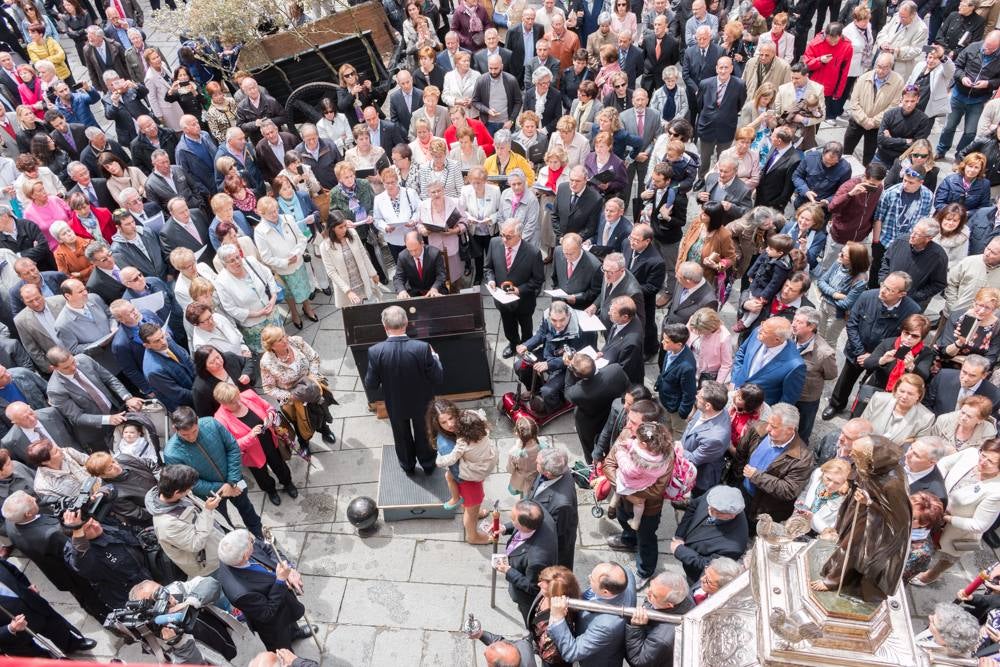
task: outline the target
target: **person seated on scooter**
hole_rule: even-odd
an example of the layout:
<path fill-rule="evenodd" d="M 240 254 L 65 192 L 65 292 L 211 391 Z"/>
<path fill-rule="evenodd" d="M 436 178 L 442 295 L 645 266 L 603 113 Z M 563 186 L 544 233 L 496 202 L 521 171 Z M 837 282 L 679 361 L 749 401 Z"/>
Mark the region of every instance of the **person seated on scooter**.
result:
<path fill-rule="evenodd" d="M 582 337 L 584 333 L 580 329 L 576 313 L 564 302 L 554 300 L 534 335 L 515 349 L 521 360 L 516 366 L 519 380 L 529 390 L 527 394 L 531 409 L 538 414 L 546 414 L 557 409 L 564 403 L 565 367 L 563 355 L 567 348 L 578 349 L 583 345 Z M 541 348 L 537 358 L 531 353 Z M 542 373 L 548 374 L 542 379 Z"/>

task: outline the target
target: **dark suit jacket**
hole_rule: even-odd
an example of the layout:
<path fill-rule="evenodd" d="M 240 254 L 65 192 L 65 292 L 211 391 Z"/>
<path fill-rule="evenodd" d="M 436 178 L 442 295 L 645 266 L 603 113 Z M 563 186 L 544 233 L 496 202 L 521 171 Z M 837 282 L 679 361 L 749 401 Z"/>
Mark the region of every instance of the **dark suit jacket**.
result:
<path fill-rule="evenodd" d="M 688 46 L 682 59 L 682 75 L 687 88 L 689 105 L 696 110 L 698 86 L 704 80 L 715 75 L 716 61 L 725 54 L 720 46 L 713 39 L 707 50 L 706 57 L 702 57 L 701 50 L 696 44 Z"/>
<path fill-rule="evenodd" d="M 154 170 L 148 176 L 145 187 L 147 199 L 155 204 L 162 210 L 168 210 L 168 202 L 175 197 L 179 196 L 184 198 L 190 209 L 195 210 L 203 208 L 205 204 L 205 200 L 196 191 L 182 168 L 172 165 L 170 169 L 172 179 L 176 190 L 172 189 L 165 178 Z"/>
<path fill-rule="evenodd" d="M 696 417 L 704 416 L 699 412 L 693 413 L 681 439 L 686 457 L 698 470 L 695 486 L 699 496 L 721 482 L 724 457 L 731 442 L 730 420 L 727 412 L 723 411 L 714 417 L 707 419 L 696 425 Z"/>
<path fill-rule="evenodd" d="M 105 39 L 107 59 L 103 61 L 95 48 L 88 43 L 83 48 L 83 60 L 88 72 L 92 86 L 102 93 L 107 92 L 102 76 L 105 70 L 115 70 L 122 78 L 129 79 L 129 73 L 125 59 L 123 47 L 114 40 Z"/>
<path fill-rule="evenodd" d="M 91 273 L 86 284 L 88 291 L 97 295 L 103 300 L 105 304 L 109 304 L 113 301 L 122 297 L 126 288 L 123 284 L 96 267 Z"/>
<path fill-rule="evenodd" d="M 267 649 L 290 648 L 293 627 L 305 611 L 304 606 L 284 582 L 277 581 L 273 573 L 278 564 L 278 557 L 273 548 L 260 540 L 255 540 L 250 562 L 262 565 L 267 571 L 261 571 L 255 568 L 235 568 L 221 563 L 215 576 L 220 582 L 227 598 L 245 614 L 248 627 L 259 635 Z"/>
<path fill-rule="evenodd" d="M 57 624 L 69 623 L 38 593 L 34 592 L 28 587 L 32 584 L 28 579 L 13 563 L 3 560 L 0 564 L 0 582 L 15 593 L 18 599 L 11 607 L 24 614 L 29 628 L 44 635 L 46 625 L 51 623 L 54 629 Z M 39 651 L 29 634 L 23 631 L 16 634 L 11 633 L 6 624 L 0 628 L 0 649 L 9 656 L 30 655 L 38 655 Z M 53 634 L 61 639 L 65 632 L 63 628 L 58 629 L 63 631 L 57 635 Z M 15 657 L 14 662 L 28 662 L 18 661 Z"/>
<path fill-rule="evenodd" d="M 278 158 L 270 148 L 266 138 L 262 138 L 255 146 L 255 153 L 258 166 L 266 182 L 270 184 L 273 180 L 284 168 L 283 162 L 279 162 Z M 293 134 L 286 132 L 279 132 L 279 140 L 283 145 L 285 153 L 294 150 L 299 142 L 298 138 Z"/>
<path fill-rule="evenodd" d="M 63 531 L 59 519 L 43 513 L 36 519 L 28 523 L 18 525 L 6 520 L 6 533 L 15 547 L 34 562 L 45 575 L 59 590 L 67 591 L 79 586 L 79 576 L 71 570 L 64 560 L 64 548 L 69 538 Z"/>
<path fill-rule="evenodd" d="M 634 251 L 628 243 L 623 252 L 627 268 L 641 286 L 648 313 L 655 309 L 655 297 L 662 287 L 666 276 L 666 266 L 662 256 L 651 241 L 648 247 L 636 256 L 633 264 Z"/>
<path fill-rule="evenodd" d="M 190 210 L 191 220 L 195 225 L 201 238 L 201 243 L 190 235 L 174 218 L 169 217 L 160 232 L 159 237 L 164 256 L 168 257 L 174 248 L 185 247 L 197 252 L 203 244 L 207 246 L 204 253 L 198 261 L 210 263 L 215 254 L 209 241 L 209 225 L 204 213 L 198 210 Z"/>
<path fill-rule="evenodd" d="M 682 563 L 689 583 L 693 584 L 699 579 L 705 568 L 715 557 L 723 556 L 738 560 L 745 554 L 748 545 L 749 531 L 745 514 L 739 514 L 732 521 L 709 524 L 707 496 L 701 496 L 690 504 L 675 532 L 675 537 L 682 539 L 685 543 L 674 551 L 674 557 Z"/>
<path fill-rule="evenodd" d="M 68 279 L 67 275 L 59 271 L 42 271 L 41 276 L 42 282 L 56 295 L 61 294 L 60 290 L 60 286 L 64 281 Z M 8 293 L 8 299 L 13 313 L 19 313 L 25 306 L 20 295 L 20 288 L 25 284 L 23 280 L 18 280 L 10 289 Z"/>
<path fill-rule="evenodd" d="M 680 352 L 677 358 L 669 365 L 665 362 L 654 386 L 654 390 L 658 393 L 660 402 L 667 411 L 676 414 L 685 419 L 689 416 L 693 409 L 697 387 L 697 364 L 694 356 L 689 347 L 685 346 Z"/>
<path fill-rule="evenodd" d="M 622 69 L 628 76 L 628 87 L 634 90 L 637 78 L 643 74 L 644 63 L 645 59 L 643 51 L 633 45 L 628 48 Z M 663 83 L 661 78 L 660 83 Z"/>
<path fill-rule="evenodd" d="M 545 103 L 541 120 L 541 127 L 545 129 L 550 137 L 556 130 L 556 125 L 559 119 L 563 114 L 563 100 L 561 95 L 555 87 L 550 87 L 549 91 L 546 97 Z M 529 86 L 524 94 L 523 108 L 534 111 L 536 103 L 536 91 L 534 86 Z"/>
<path fill-rule="evenodd" d="M 379 145 L 385 152 L 386 156 L 390 156 L 393 147 L 401 143 L 408 143 L 406 139 L 406 130 L 395 123 L 388 121 L 380 121 L 380 128 Z M 422 103 L 415 108 L 420 108 Z"/>
<path fill-rule="evenodd" d="M 120 207 L 110 192 L 105 178 L 95 178 L 91 177 L 91 184 L 97 197 L 99 206 L 107 209 L 113 211 Z M 89 201 L 89 197 L 78 184 L 73 186 L 68 192 L 69 194 L 78 193 L 83 194 Z"/>
<path fill-rule="evenodd" d="M 606 224 L 606 220 L 602 212 L 599 218 L 594 236 L 592 240 L 593 244 L 590 250 L 594 255 L 602 259 L 605 256 L 613 252 L 622 252 L 633 227 L 632 223 L 627 217 L 623 216 L 620 218 L 606 244 L 603 243 L 604 239 L 604 231 Z"/>
<path fill-rule="evenodd" d="M 528 498 L 540 504 L 554 520 L 557 542 L 558 564 L 572 570 L 573 566 L 579 519 L 576 486 L 571 473 L 566 473 L 552 483 L 541 489 L 542 484 L 548 480 L 538 475 Z"/>
<path fill-rule="evenodd" d="M 611 302 L 619 296 L 630 296 L 636 304 L 637 317 L 640 322 L 644 321 L 644 304 L 641 286 L 627 270 L 624 276 L 614 287 L 608 295 L 606 281 L 602 282 L 601 291 L 595 303 L 597 307 L 597 314 L 609 332 L 612 325 L 609 312 Z"/>
<path fill-rule="evenodd" d="M 35 261 L 39 270 L 43 272 L 56 270 L 54 259 L 47 242 L 39 227 L 33 222 L 19 218 L 15 218 L 16 239 L 12 239 L 5 234 L 0 235 L 0 247 L 10 250 L 22 257 L 26 257 Z"/>
<path fill-rule="evenodd" d="M 422 99 L 422 90 L 414 86 L 412 91 L 411 98 L 412 109 L 407 107 L 405 98 L 401 90 L 394 91 L 389 97 L 389 101 L 390 121 L 401 128 L 409 128 L 413 111 L 420 108 L 423 104 Z"/>
<path fill-rule="evenodd" d="M 623 394 L 629 385 L 629 380 L 621 366 L 610 363 L 589 379 L 581 380 L 571 373 L 566 374 L 565 398 L 575 405 L 574 420 L 584 451 L 592 449 L 594 443 L 608 417 L 612 401 Z"/>
<path fill-rule="evenodd" d="M 943 504 L 947 506 L 948 495 L 943 476 L 936 464 L 933 469 L 923 477 L 909 485 L 909 491 L 911 495 L 919 491 L 926 491 L 942 500 Z"/>
<path fill-rule="evenodd" d="M 85 355 L 77 354 L 76 358 L 79 372 L 92 382 L 98 390 L 102 392 L 111 406 L 110 412 L 100 409 L 90 396 L 75 384 L 57 372 L 53 374 L 48 383 L 49 401 L 68 421 L 72 427 L 78 442 L 86 443 L 95 449 L 106 449 L 111 439 L 114 427 L 105 427 L 102 422 L 104 415 L 123 411 L 125 399 L 131 398 L 131 394 L 118 379 L 102 366 Z"/>
<path fill-rule="evenodd" d="M 151 156 L 155 150 L 160 149 L 167 151 L 171 164 L 176 164 L 176 150 L 178 143 L 178 133 L 166 127 L 158 126 L 158 140 L 159 146 L 154 147 L 149 138 L 141 134 L 132 140 L 129 147 L 133 157 L 132 163 L 148 174 L 153 171 Z"/>
<path fill-rule="evenodd" d="M 791 177 L 802 158 L 799 153 L 794 147 L 790 147 L 784 154 L 773 162 L 766 173 L 762 170 L 759 182 L 755 192 L 757 206 L 767 206 L 783 211 L 794 192 L 794 185 Z"/>
<path fill-rule="evenodd" d="M 682 302 L 679 297 L 681 287 L 678 285 L 667 312 L 662 321 L 662 325 L 679 323 L 686 324 L 693 313 L 702 308 L 707 307 L 717 310 L 718 304 L 718 294 L 714 285 L 706 281 L 702 285 L 686 295 Z"/>
<path fill-rule="evenodd" d="M 668 31 L 660 41 L 656 39 L 655 34 L 649 33 L 642 42 L 642 50 L 644 58 L 644 64 L 643 87 L 651 94 L 653 90 L 662 84 L 662 72 L 669 65 L 676 64 L 679 59 L 679 46 L 677 40 Z M 656 41 L 660 42 L 661 49 L 660 58 L 656 59 Z"/>
<path fill-rule="evenodd" d="M 54 141 L 57 147 L 66 152 L 72 160 L 78 160 L 83 149 L 89 144 L 85 134 L 85 125 L 74 123 L 69 123 L 69 129 L 76 147 L 71 146 L 62 133 L 56 130 L 52 130 L 49 135 Z"/>
<path fill-rule="evenodd" d="M 726 215 L 730 220 L 734 220 L 745 214 L 752 206 L 752 193 L 742 180 L 737 177 L 726 187 L 724 195 L 720 201 L 729 201 L 732 205 Z M 713 191 L 719 184 L 719 175 L 716 171 L 706 176 L 703 191 L 709 193 L 710 199 L 714 199 Z"/>
<path fill-rule="evenodd" d="M 503 72 L 501 76 L 507 99 L 507 119 L 516 120 L 522 108 L 522 94 L 519 81 L 507 72 Z M 490 74 L 483 74 L 475 84 L 472 99 L 472 105 L 482 113 L 488 113 L 490 106 L 489 81 Z"/>
<path fill-rule="evenodd" d="M 641 321 L 636 316 L 627 325 L 608 339 L 601 351 L 603 357 L 611 364 L 619 364 L 625 372 L 630 384 L 642 384 L 644 380 L 643 331 Z"/>
<path fill-rule="evenodd" d="M 568 182 L 559 185 L 557 189 L 555 206 L 552 212 L 551 222 L 557 238 L 571 232 L 579 234 L 585 241 L 593 238 L 596 232 L 598 220 L 602 214 L 604 200 L 594 187 L 586 187 L 580 195 L 575 207 L 571 207 L 572 195 Z"/>
<path fill-rule="evenodd" d="M 530 605 L 539 592 L 538 576 L 543 569 L 558 563 L 558 546 L 555 523 L 546 511 L 543 516 L 543 523 L 530 537 L 519 544 L 509 555 L 510 568 L 505 575 L 511 597 L 518 604 Z M 513 533 L 507 543 L 513 538 Z"/>
<path fill-rule="evenodd" d="M 959 370 L 955 369 L 942 369 L 929 384 L 922 402 L 928 408 L 937 416 L 957 410 L 956 404 L 960 389 Z M 994 407 L 993 412 L 994 418 L 1000 411 L 1000 389 L 990 382 L 988 376 L 980 384 L 975 393 L 991 400 Z"/>
<path fill-rule="evenodd" d="M 71 433 L 70 425 L 60 411 L 53 407 L 47 407 L 35 411 L 37 420 L 48 434 L 52 437 L 56 444 L 62 447 L 69 447 L 83 451 L 87 451 Z M 30 466 L 26 453 L 30 443 L 22 428 L 15 424 L 0 442 L 0 446 L 8 450 L 14 459 Z"/>
<path fill-rule="evenodd" d="M 162 279 L 166 279 L 167 265 L 164 259 L 158 236 L 150 230 L 142 227 L 138 233 L 144 247 L 149 256 L 144 256 L 141 251 L 131 243 L 117 240 L 120 236 L 113 239 L 111 250 L 118 266 L 133 266 L 141 271 L 145 277 L 154 276 Z"/>
<path fill-rule="evenodd" d="M 109 151 L 120 158 L 127 164 L 133 164 L 129 155 L 118 142 L 108 137 L 104 150 L 97 150 L 92 144 L 88 144 L 81 152 L 80 161 L 87 167 L 90 172 L 92 179 L 100 178 L 104 176 L 103 170 L 97 165 L 97 161 L 101 154 Z"/>
<path fill-rule="evenodd" d="M 499 237 L 494 237 L 490 242 L 484 262 L 484 283 L 494 282 L 499 287 L 505 282 L 512 282 L 520 292 L 520 299 L 510 304 L 497 304 L 497 308 L 502 312 L 519 312 L 534 311 L 537 296 L 544 282 L 544 265 L 542 256 L 538 249 L 526 241 L 522 241 L 509 269 L 506 266 L 505 251 L 502 241 Z"/>
<path fill-rule="evenodd" d="M 525 50 L 523 26 L 520 23 L 515 26 L 509 28 L 505 38 L 505 45 L 511 54 L 510 61 L 506 68 L 518 81 L 522 81 L 524 76 L 524 62 Z M 540 24 L 535 23 L 532 28 L 534 43 L 535 45 L 544 36 L 544 28 Z"/>
<path fill-rule="evenodd" d="M 628 623 L 625 626 L 625 635 L 627 662 L 632 667 L 674 667 L 675 625 L 668 623 L 651 623 L 641 627 Z M 657 611 L 677 615 L 684 615 L 695 607 L 693 599 L 689 596 L 675 606 Z M 648 601 L 643 605 L 648 609 L 654 609 Z"/>
<path fill-rule="evenodd" d="M 582 251 L 571 277 L 567 277 L 568 264 L 565 255 L 561 246 L 556 246 L 554 253 L 552 281 L 553 288 L 559 288 L 568 294 L 575 297 L 575 301 L 571 306 L 576 309 L 584 309 L 591 305 L 597 297 L 603 280 L 600 261 L 588 252 Z"/>
<path fill-rule="evenodd" d="M 143 360 L 143 373 L 159 399 L 170 412 L 182 406 L 193 406 L 192 391 L 195 375 L 194 367 L 187 352 L 171 339 L 168 348 L 180 361 L 176 362 L 159 353 L 146 349 Z"/>
<path fill-rule="evenodd" d="M 488 63 L 487 48 L 482 48 L 473 54 L 471 65 L 473 69 L 479 72 L 484 73 L 488 72 Z M 513 73 L 511 66 L 512 58 L 512 52 L 503 46 L 498 46 L 498 51 L 502 61 L 504 71 Z M 522 79 L 518 78 L 519 82 Z"/>
<path fill-rule="evenodd" d="M 699 83 L 697 101 L 700 110 L 696 134 L 700 140 L 722 143 L 731 142 L 735 134 L 738 117 L 746 101 L 746 88 L 742 80 L 732 76 L 727 84 L 722 102 L 717 99 L 718 87 L 718 78 L 713 76 Z"/>
<path fill-rule="evenodd" d="M 431 288 L 435 288 L 442 294 L 447 293 L 445 259 L 438 248 L 425 244 L 422 259 L 422 276 L 417 272 L 416 263 L 414 259 L 407 250 L 402 250 L 397 259 L 397 268 L 393 280 L 393 286 L 396 293 L 403 291 L 414 297 L 425 296 Z"/>
<path fill-rule="evenodd" d="M 369 348 L 365 384 L 369 390 L 375 391 L 381 388 L 384 395 L 387 410 L 391 418 L 422 418 L 426 412 L 427 406 L 434 397 L 436 387 L 443 382 L 443 367 L 428 343 L 403 336 L 390 338 Z"/>

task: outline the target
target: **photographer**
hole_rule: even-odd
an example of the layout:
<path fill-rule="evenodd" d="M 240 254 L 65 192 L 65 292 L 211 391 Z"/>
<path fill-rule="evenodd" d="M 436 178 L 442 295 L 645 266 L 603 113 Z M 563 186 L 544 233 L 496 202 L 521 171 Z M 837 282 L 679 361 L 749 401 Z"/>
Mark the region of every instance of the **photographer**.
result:
<path fill-rule="evenodd" d="M 97 452 L 88 457 L 85 468 L 89 474 L 113 485 L 114 492 L 109 514 L 126 528 L 133 529 L 148 528 L 152 523 L 152 517 L 145 507 L 145 499 L 148 492 L 157 485 L 156 475 L 159 471 L 159 464 L 148 459 L 141 459 L 125 454 L 112 455 L 106 452 Z"/>
<path fill-rule="evenodd" d="M 40 439 L 31 444 L 27 450 L 28 463 L 36 468 L 34 491 L 37 497 L 48 503 L 56 503 L 62 498 L 69 498 L 78 496 L 84 484 L 90 477 L 84 467 L 88 456 L 76 449 L 63 448 L 46 439 Z"/>
<path fill-rule="evenodd" d="M 197 610 L 193 620 L 179 631 L 175 624 L 164 625 L 159 629 L 158 638 L 163 641 L 159 645 L 160 650 L 174 663 L 199 664 L 210 664 L 195 643 L 200 642 L 218 653 L 228 661 L 232 661 L 238 654 L 222 612 L 213 606 L 221 596 L 221 586 L 218 581 L 208 577 L 194 577 L 188 581 L 177 581 L 163 586 L 152 580 L 143 581 L 133 587 L 129 593 L 129 601 L 154 601 L 166 595 L 167 613 L 172 614 L 182 612 L 189 607 Z"/>
<path fill-rule="evenodd" d="M 158 486 L 149 490 L 145 500 L 146 508 L 151 515 L 156 535 L 163 550 L 178 567 L 191 577 L 212 575 L 218 568 L 218 546 L 223 534 L 219 526 L 215 523 L 216 509 L 222 501 L 221 495 L 212 494 L 203 502 L 191 493 L 199 479 L 197 471 L 186 464 L 166 465 L 161 472 Z"/>
<path fill-rule="evenodd" d="M 136 584 L 151 577 L 145 553 L 138 539 L 126 530 L 103 525 L 93 518 L 83 520 L 79 511 L 67 510 L 63 515 L 63 524 L 72 531 L 71 540 L 64 546 L 64 557 L 69 566 L 91 582 L 100 600 L 113 609 L 123 608 L 128 598 L 128 591 Z"/>
<path fill-rule="evenodd" d="M 516 347 L 516 351 L 521 357 L 517 372 L 521 383 L 530 390 L 531 409 L 538 414 L 545 414 L 558 408 L 565 402 L 564 391 L 566 380 L 566 364 L 563 357 L 566 351 L 578 349 L 585 345 L 576 314 L 565 302 L 555 301 L 550 305 L 548 313 L 533 336 Z M 541 350 L 537 357 L 535 352 L 540 346 Z M 542 373 L 547 373 L 546 378 L 542 379 Z"/>

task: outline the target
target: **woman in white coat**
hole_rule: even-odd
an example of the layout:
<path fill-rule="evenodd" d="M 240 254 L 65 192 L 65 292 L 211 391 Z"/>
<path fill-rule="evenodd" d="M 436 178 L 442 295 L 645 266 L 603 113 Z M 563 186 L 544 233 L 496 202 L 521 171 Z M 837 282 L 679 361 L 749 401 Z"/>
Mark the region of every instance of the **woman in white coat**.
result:
<path fill-rule="evenodd" d="M 148 48 L 143 54 L 147 67 L 144 82 L 149 93 L 147 98 L 152 112 L 164 126 L 176 131 L 180 131 L 180 119 L 184 114 L 182 109 L 178 103 L 165 101 L 165 95 L 169 92 L 172 81 L 172 75 L 156 49 Z"/>
<path fill-rule="evenodd" d="M 446 256 L 447 277 L 451 292 L 456 292 L 460 287 L 464 277 L 465 267 L 459 254 L 460 246 L 459 236 L 467 232 L 466 218 L 458 199 L 446 196 L 444 184 L 441 180 L 435 179 L 428 183 L 426 191 L 427 199 L 423 200 L 419 207 L 419 221 L 417 231 L 428 238 L 429 245 L 436 247 Z"/>
<path fill-rule="evenodd" d="M 468 184 L 462 187 L 460 195 L 460 205 L 465 211 L 471 239 L 475 249 L 473 253 L 475 268 L 475 277 L 474 284 L 481 284 L 483 277 L 484 258 L 489 246 L 490 240 L 497 232 L 501 194 L 499 186 L 487 182 L 486 170 L 481 165 L 470 169 L 467 178 Z"/>
<path fill-rule="evenodd" d="M 366 250 L 357 234 L 350 229 L 349 222 L 340 211 L 335 210 L 330 213 L 326 234 L 319 247 L 322 260 L 333 290 L 335 306 L 340 308 L 378 299 L 379 279 Z"/>
<path fill-rule="evenodd" d="M 445 74 L 441 99 L 447 106 L 452 107 L 458 106 L 465 109 L 467 118 L 479 118 L 479 111 L 470 104 L 480 73 L 470 68 L 470 54 L 464 51 L 460 51 L 454 56 L 455 68 Z"/>
<path fill-rule="evenodd" d="M 1000 513 L 1000 439 L 987 440 L 979 449 L 968 448 L 941 459 L 937 466 L 943 476 L 948 499 L 944 517 L 945 526 L 940 537 L 940 545 L 934 561 L 928 570 L 910 580 L 911 585 L 923 586 L 934 581 L 966 553 L 979 549 L 982 536 L 996 521 Z"/>
<path fill-rule="evenodd" d="M 303 314 L 310 320 L 318 323 L 318 318 L 309 299 L 312 289 L 306 262 L 308 241 L 300 226 L 291 215 L 279 214 L 278 203 L 273 197 L 264 196 L 258 201 L 256 210 L 262 221 L 254 228 L 254 238 L 262 263 L 271 269 L 284 288 L 286 302 L 289 308 L 292 323 L 300 330 L 304 327 L 296 306 L 301 303 Z"/>
<path fill-rule="evenodd" d="M 945 57 L 945 52 L 943 46 L 933 44 L 922 62 L 917 63 L 908 80 L 906 85 L 916 85 L 920 90 L 920 99 L 918 106 L 928 117 L 933 118 L 944 116 L 950 113 L 951 86 L 955 70 L 955 62 Z"/>
<path fill-rule="evenodd" d="M 824 531 L 835 528 L 839 510 L 850 490 L 848 482 L 852 469 L 850 463 L 843 459 L 833 458 L 814 470 L 806 487 L 795 502 L 795 511 L 809 519 L 812 531 L 817 535 L 822 535 Z"/>

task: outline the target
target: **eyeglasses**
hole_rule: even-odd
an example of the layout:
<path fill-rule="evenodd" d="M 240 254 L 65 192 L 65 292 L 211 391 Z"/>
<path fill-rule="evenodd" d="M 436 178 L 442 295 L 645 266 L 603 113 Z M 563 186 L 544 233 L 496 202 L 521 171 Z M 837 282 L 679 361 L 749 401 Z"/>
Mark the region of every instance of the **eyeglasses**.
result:
<path fill-rule="evenodd" d="M 627 83 L 620 83 L 618 84 L 614 84 L 614 88 L 616 89 L 620 89 L 627 88 Z"/>
<path fill-rule="evenodd" d="M 912 153 L 909 155 L 913 158 L 925 158 L 929 157 L 929 153 Z"/>
<path fill-rule="evenodd" d="M 907 168 L 903 170 L 903 175 L 912 178 L 916 178 L 921 180 L 925 179 L 923 174 L 911 168 Z"/>
<path fill-rule="evenodd" d="M 345 79 L 346 78 L 351 77 L 356 77 L 358 73 L 354 72 L 348 72 L 344 74 Z"/>
<path fill-rule="evenodd" d="M 904 87 L 904 93 L 913 93 L 915 92 L 919 94 L 920 90 L 919 86 L 911 84 Z"/>

